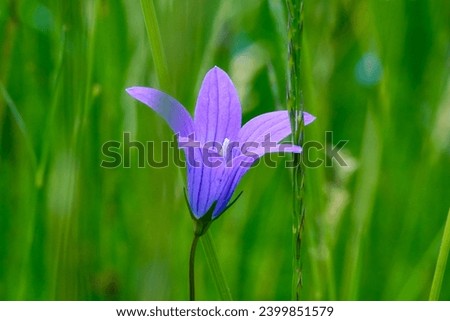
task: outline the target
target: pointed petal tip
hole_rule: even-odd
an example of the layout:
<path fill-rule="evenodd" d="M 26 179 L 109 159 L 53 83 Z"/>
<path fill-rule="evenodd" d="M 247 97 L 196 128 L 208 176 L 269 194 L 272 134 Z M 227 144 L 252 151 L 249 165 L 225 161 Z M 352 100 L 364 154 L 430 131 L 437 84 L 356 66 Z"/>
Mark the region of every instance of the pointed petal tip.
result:
<path fill-rule="evenodd" d="M 198 96 L 194 114 L 195 130 L 198 138 L 200 142 L 212 141 L 222 143 L 226 137 L 230 140 L 236 139 L 242 122 L 242 111 L 238 93 L 231 79 L 227 73 L 215 65 L 208 71 L 203 79 L 201 87 Z"/>
<path fill-rule="evenodd" d="M 213 66 L 215 67 L 213 67 L 209 70 L 207 74 L 209 74 L 211 72 L 215 72 L 216 74 L 220 74 L 225 75 L 229 78 L 228 74 L 222 69 L 216 65 Z"/>
<path fill-rule="evenodd" d="M 304 112 L 304 121 L 305 125 L 307 125 L 315 121 L 316 117 L 306 112 Z"/>
<path fill-rule="evenodd" d="M 141 94 L 140 89 L 144 88 L 145 87 L 134 86 L 133 87 L 129 87 L 125 89 L 126 93 L 131 96 L 135 98 L 136 98 L 136 95 L 140 95 Z"/>
<path fill-rule="evenodd" d="M 192 119 L 188 111 L 176 99 L 165 93 L 156 89 L 148 87 L 134 86 L 136 87 L 129 87 L 124 90 L 133 98 L 146 105 L 159 114 L 169 125 L 174 132 L 187 137 L 194 132 Z"/>
<path fill-rule="evenodd" d="M 215 66 L 208 70 L 204 77 L 203 81 L 207 80 L 211 81 L 213 79 L 220 79 L 223 81 L 229 82 L 233 87 L 234 85 L 231 79 L 231 78 L 226 71 L 225 71 L 216 65 Z"/>
<path fill-rule="evenodd" d="M 140 86 L 133 86 L 125 89 L 128 95 L 129 95 L 135 99 L 149 106 L 150 107 L 151 106 L 150 102 L 153 98 L 157 97 L 157 98 L 165 96 L 172 98 L 170 96 L 153 88 Z"/>
<path fill-rule="evenodd" d="M 301 153 L 302 151 L 302 147 L 296 145 L 292 145 L 290 151 L 290 152 L 295 153 Z"/>

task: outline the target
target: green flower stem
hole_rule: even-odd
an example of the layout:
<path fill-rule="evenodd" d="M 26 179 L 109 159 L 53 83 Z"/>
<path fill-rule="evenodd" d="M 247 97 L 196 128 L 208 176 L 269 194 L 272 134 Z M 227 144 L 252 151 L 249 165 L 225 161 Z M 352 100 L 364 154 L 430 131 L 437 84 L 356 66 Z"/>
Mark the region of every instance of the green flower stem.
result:
<path fill-rule="evenodd" d="M 194 237 L 192 243 L 190 252 L 189 269 L 189 290 L 190 294 L 189 296 L 191 301 L 195 301 L 195 275 L 194 271 L 195 267 L 195 255 L 198 242 L 200 236 L 194 233 Z"/>
<path fill-rule="evenodd" d="M 435 301 L 439 299 L 440 292 L 443 279 L 446 268 L 447 258 L 448 260 L 448 255 L 450 251 L 450 208 L 449 210 L 443 235 L 436 266 L 432 284 L 430 293 L 429 298 L 430 301 Z"/>
<path fill-rule="evenodd" d="M 200 238 L 201 238 L 208 265 L 210 269 L 213 276 L 214 281 L 218 289 L 221 300 L 229 301 L 233 300 L 228 286 L 226 282 L 222 271 L 216 255 L 215 247 L 210 234 L 208 230 L 205 233 L 201 235 L 197 233 L 194 233 L 194 237 L 191 245 L 189 265 L 189 286 L 190 300 L 193 301 L 195 300 L 195 257 L 197 245 Z"/>
<path fill-rule="evenodd" d="M 168 70 L 164 52 L 163 49 L 161 36 L 155 9 L 154 4 L 152 0 L 141 0 L 141 5 L 143 13 L 148 37 L 152 53 L 153 60 L 155 67 L 160 87 L 164 89 L 167 89 L 170 83 Z"/>
<path fill-rule="evenodd" d="M 300 78 L 300 62 L 301 48 L 303 29 L 303 0 L 286 0 L 288 12 L 288 64 L 287 87 L 287 104 L 290 115 L 293 135 L 293 144 L 302 146 L 304 137 L 303 103 L 301 91 Z M 293 189 L 293 224 L 292 228 L 293 236 L 293 267 L 292 290 L 292 299 L 299 301 L 302 285 L 301 246 L 303 234 L 305 212 L 304 203 L 304 172 L 303 153 L 294 154 Z"/>
<path fill-rule="evenodd" d="M 212 273 L 214 281 L 216 285 L 220 295 L 220 299 L 226 301 L 231 301 L 232 299 L 231 293 L 229 288 L 226 282 L 217 257 L 214 244 L 209 231 L 207 231 L 201 239 L 203 248 L 206 256 L 207 262 Z"/>

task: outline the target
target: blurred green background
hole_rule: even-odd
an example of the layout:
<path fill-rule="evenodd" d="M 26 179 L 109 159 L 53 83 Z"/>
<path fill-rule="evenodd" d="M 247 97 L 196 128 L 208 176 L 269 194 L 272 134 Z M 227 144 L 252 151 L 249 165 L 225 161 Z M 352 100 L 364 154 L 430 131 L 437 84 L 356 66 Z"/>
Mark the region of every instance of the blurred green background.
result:
<path fill-rule="evenodd" d="M 48 0 L 1 0 L 0 5 L 0 300 L 182 300 L 188 299 L 188 258 L 193 226 L 184 201 L 185 170 L 172 165 L 162 169 L 137 167 L 137 151 L 132 151 L 132 168 L 101 169 L 103 142 L 122 139 L 123 132 L 130 132 L 133 140 L 159 142 L 172 139 L 170 128 L 153 111 L 124 94 L 127 86 L 138 85 L 160 88 L 178 99 L 192 113 L 200 83 L 206 71 L 216 64 L 230 74 L 240 94 L 245 120 L 264 112 L 285 108 L 287 46 L 285 1 L 274 0 L 190 1 L 174 0 L 154 1 L 169 76 L 165 84 L 159 84 L 139 0 L 90 0 L 70 1 Z M 309 300 L 427 300 L 450 200 L 450 53 L 450 1 L 306 0 L 305 5 L 304 44 L 302 55 L 303 92 L 306 110 L 317 116 L 316 122 L 306 128 L 306 139 L 325 143 L 325 131 L 333 131 L 334 141 L 349 140 L 341 153 L 348 165 L 308 168 L 306 175 L 306 223 L 303 250 L 304 285 L 302 297 Z M 291 172 L 282 166 L 270 168 L 261 163 L 246 175 L 237 190 L 245 192 L 236 204 L 211 227 L 220 261 L 235 300 L 289 300 L 291 296 L 291 214 L 292 209 Z M 200 245 L 197 258 L 197 298 L 215 300 L 219 298 Z M 450 266 L 447 267 L 440 298 L 450 301 Z M 323 151 L 311 151 L 310 157 L 327 158 Z M 156 149 L 156 159 L 162 159 L 161 150 Z"/>

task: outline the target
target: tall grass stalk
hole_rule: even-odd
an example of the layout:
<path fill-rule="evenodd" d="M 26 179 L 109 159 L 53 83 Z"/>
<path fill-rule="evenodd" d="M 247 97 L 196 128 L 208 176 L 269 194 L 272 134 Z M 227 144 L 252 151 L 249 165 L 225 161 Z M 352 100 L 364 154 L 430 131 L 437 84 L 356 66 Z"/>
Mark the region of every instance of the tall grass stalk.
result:
<path fill-rule="evenodd" d="M 432 284 L 429 299 L 430 301 L 439 299 L 440 292 L 446 268 L 447 261 L 450 250 L 450 209 L 449 209 L 443 235 L 436 266 Z"/>
<path fill-rule="evenodd" d="M 62 84 L 62 79 L 63 65 L 65 56 L 64 54 L 66 47 L 66 27 L 63 27 L 61 31 L 61 36 L 59 44 L 56 67 L 53 74 L 52 81 L 52 85 L 53 95 L 51 100 L 50 111 L 46 120 L 46 125 L 44 128 L 44 132 L 43 136 L 45 137 L 41 153 L 35 178 L 35 185 L 39 188 L 41 188 L 43 184 L 44 174 L 48 164 L 51 137 L 55 134 L 51 131 L 54 127 L 55 115 L 57 110 L 61 92 Z"/>
<path fill-rule="evenodd" d="M 349 230 L 349 234 L 347 246 L 347 252 L 344 265 L 343 286 L 343 298 L 347 300 L 356 300 L 358 297 L 358 291 L 360 287 L 361 268 L 362 264 L 361 262 L 363 247 L 365 236 L 370 224 L 376 195 L 381 164 L 382 144 L 378 127 L 373 113 L 370 108 L 366 116 L 364 129 L 361 156 L 361 165 L 356 183 L 354 200 L 351 212 L 352 225 Z"/>
<path fill-rule="evenodd" d="M 154 4 L 152 0 L 141 0 L 141 5 L 148 37 L 149 42 L 152 53 L 153 60 L 156 71 L 159 84 L 163 89 L 167 89 L 169 85 L 169 76 L 166 59 L 164 53 L 160 31 Z"/>
<path fill-rule="evenodd" d="M 293 136 L 292 134 L 293 143 L 302 147 L 304 138 L 303 101 L 300 80 L 300 66 L 301 50 L 303 27 L 303 0 L 287 0 L 288 16 L 288 64 L 287 87 L 287 104 L 290 114 Z M 292 228 L 293 236 L 293 267 L 292 290 L 292 299 L 299 300 L 302 286 L 302 271 L 301 252 L 302 234 L 304 226 L 305 213 L 304 202 L 304 176 L 305 168 L 303 162 L 303 153 L 294 154 L 293 187 L 293 224 Z"/>

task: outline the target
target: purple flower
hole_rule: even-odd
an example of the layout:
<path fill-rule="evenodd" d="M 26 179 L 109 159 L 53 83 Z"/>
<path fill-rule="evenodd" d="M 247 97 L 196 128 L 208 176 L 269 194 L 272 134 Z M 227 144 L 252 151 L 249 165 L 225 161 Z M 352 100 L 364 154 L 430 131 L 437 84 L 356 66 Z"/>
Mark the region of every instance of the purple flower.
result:
<path fill-rule="evenodd" d="M 228 75 L 218 67 L 214 67 L 205 75 L 197 100 L 194 119 L 178 101 L 166 94 L 153 88 L 133 87 L 126 89 L 129 95 L 153 109 L 166 120 L 170 127 L 179 137 L 179 147 L 184 149 L 186 153 L 188 171 L 187 176 L 188 200 L 192 215 L 198 220 L 203 219 L 210 221 L 216 218 L 226 210 L 233 193 L 242 177 L 248 170 L 255 160 L 267 153 L 282 151 L 300 153 L 301 147 L 289 144 L 277 143 L 292 133 L 288 111 L 276 111 L 263 114 L 252 119 L 241 127 L 241 121 L 242 113 L 237 91 Z M 312 122 L 316 117 L 304 112 L 304 121 L 306 125 Z"/>

